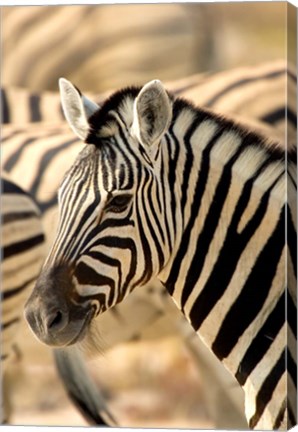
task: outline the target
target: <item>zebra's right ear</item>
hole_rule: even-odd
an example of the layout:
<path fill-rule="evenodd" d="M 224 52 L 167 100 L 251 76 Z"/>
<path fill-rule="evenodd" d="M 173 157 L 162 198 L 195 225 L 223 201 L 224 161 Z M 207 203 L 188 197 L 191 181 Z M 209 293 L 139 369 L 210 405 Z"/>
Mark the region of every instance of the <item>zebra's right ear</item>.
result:
<path fill-rule="evenodd" d="M 169 128 L 172 116 L 172 105 L 169 96 L 162 83 L 158 80 L 153 80 L 143 86 L 134 103 L 134 117 L 131 131 L 143 145 L 148 148 L 153 147 L 154 144 L 158 143 L 168 128 Z"/>
<path fill-rule="evenodd" d="M 59 84 L 61 100 L 63 111 L 67 121 L 72 129 L 75 133 L 80 139 L 85 140 L 87 137 L 89 130 L 89 125 L 88 120 L 94 112 L 98 110 L 99 106 L 80 93 L 80 91 L 70 82 L 63 78 L 59 78 Z"/>

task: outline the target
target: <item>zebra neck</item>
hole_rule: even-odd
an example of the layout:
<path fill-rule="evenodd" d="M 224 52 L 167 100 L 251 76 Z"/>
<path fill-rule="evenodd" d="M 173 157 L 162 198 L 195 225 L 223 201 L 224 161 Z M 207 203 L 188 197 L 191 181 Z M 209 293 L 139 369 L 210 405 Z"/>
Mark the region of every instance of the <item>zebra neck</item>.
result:
<path fill-rule="evenodd" d="M 174 185 L 168 188 L 175 196 L 175 202 L 181 204 L 172 223 L 177 223 L 173 252 L 168 263 L 159 276 L 177 305 L 206 344 L 238 380 L 241 373 L 241 362 L 248 350 L 250 343 L 271 314 L 281 317 L 282 313 L 277 305 L 284 292 L 284 275 L 283 268 L 285 256 L 285 208 L 284 204 L 285 190 L 284 162 L 268 155 L 268 149 L 262 147 L 254 135 L 242 135 L 236 130 L 224 128 L 220 123 L 209 118 L 189 127 L 184 117 L 178 129 L 183 132 L 179 137 L 173 126 L 170 137 L 172 146 L 169 159 L 176 167 L 170 166 L 169 172 L 176 172 Z M 282 342 L 285 336 L 282 317 L 280 327 L 274 331 L 279 335 L 277 345 L 272 347 L 277 362 L 282 352 Z M 257 379 L 254 383 L 247 375 L 242 384 L 250 387 L 250 396 L 256 396 L 260 384 Z"/>
<path fill-rule="evenodd" d="M 272 209 L 272 220 L 268 221 L 272 227 L 278 219 L 285 200 L 285 178 L 283 152 L 270 152 L 262 138 L 244 131 L 219 118 L 213 117 L 204 111 L 197 113 L 184 109 L 175 117 L 164 147 L 163 161 L 167 168 L 162 170 L 164 174 L 159 183 L 167 185 L 164 211 L 166 215 L 167 229 L 170 234 L 170 257 L 166 265 L 159 274 L 159 278 L 166 286 L 184 313 L 186 296 L 187 286 L 197 282 L 205 267 L 212 268 L 223 245 L 225 251 L 234 249 L 233 241 L 243 233 L 249 240 L 249 233 L 253 234 L 255 230 L 259 230 L 265 214 L 268 218 L 268 208 Z M 258 217 L 253 217 L 260 206 Z"/>

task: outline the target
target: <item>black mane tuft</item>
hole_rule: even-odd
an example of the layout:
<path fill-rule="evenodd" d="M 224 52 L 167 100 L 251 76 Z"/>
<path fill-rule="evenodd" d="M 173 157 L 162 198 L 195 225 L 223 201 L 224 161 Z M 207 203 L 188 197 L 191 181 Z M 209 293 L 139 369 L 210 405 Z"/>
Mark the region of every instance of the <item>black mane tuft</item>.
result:
<path fill-rule="evenodd" d="M 128 98 L 135 99 L 142 88 L 133 86 L 131 87 L 127 87 L 119 90 L 114 93 L 104 101 L 103 105 L 90 117 L 89 122 L 91 128 L 97 129 L 99 124 L 101 125 L 105 124 L 108 119 L 109 121 L 109 112 L 116 109 L 124 100 Z"/>

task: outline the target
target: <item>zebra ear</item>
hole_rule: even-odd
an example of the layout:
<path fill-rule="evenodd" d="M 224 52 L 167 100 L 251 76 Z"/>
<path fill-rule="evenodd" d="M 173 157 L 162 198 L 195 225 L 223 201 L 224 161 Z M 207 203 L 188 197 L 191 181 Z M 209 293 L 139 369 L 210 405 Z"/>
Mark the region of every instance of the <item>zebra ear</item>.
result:
<path fill-rule="evenodd" d="M 59 78 L 59 84 L 61 100 L 63 111 L 67 121 L 75 133 L 80 139 L 85 140 L 87 137 L 89 130 L 89 125 L 88 120 L 93 113 L 99 109 L 99 106 L 80 93 L 80 91 L 70 82 L 63 78 Z"/>
<path fill-rule="evenodd" d="M 162 83 L 157 79 L 146 84 L 142 89 L 136 99 L 134 105 L 134 118 L 132 128 L 132 132 L 144 146 L 150 146 L 159 141 L 168 128 L 170 124 L 172 116 L 172 106 L 168 95 Z"/>

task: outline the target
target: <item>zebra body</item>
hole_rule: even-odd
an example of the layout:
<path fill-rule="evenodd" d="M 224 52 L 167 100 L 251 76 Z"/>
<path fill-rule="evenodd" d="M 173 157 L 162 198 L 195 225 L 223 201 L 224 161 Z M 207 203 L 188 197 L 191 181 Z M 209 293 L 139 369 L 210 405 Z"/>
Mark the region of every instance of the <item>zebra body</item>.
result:
<path fill-rule="evenodd" d="M 2 187 L 1 206 L 2 228 L 2 256 L 1 271 L 3 280 L 2 289 L 2 328 L 4 331 L 2 335 L 2 347 L 1 360 L 5 362 L 8 360 L 13 351 L 14 337 L 17 333 L 17 327 L 20 323 L 23 311 L 23 307 L 25 302 L 40 270 L 45 255 L 44 246 L 44 236 L 39 209 L 33 199 L 2 171 L 1 180 Z"/>
<path fill-rule="evenodd" d="M 183 79 L 177 80 L 167 83 L 167 87 L 177 96 L 182 96 L 192 101 L 197 105 L 223 113 L 235 116 L 240 120 L 250 121 L 253 127 L 260 127 L 260 123 L 272 125 L 283 139 L 287 132 L 289 142 L 296 143 L 296 75 L 293 67 L 281 60 L 250 67 L 244 67 L 211 74 L 196 74 Z M 6 87 L 1 90 L 2 123 L 7 123 L 20 125 L 35 122 L 58 123 L 65 118 L 60 107 L 60 99 L 58 94 L 54 92 L 31 92 L 22 88 Z M 86 94 L 100 104 L 112 92 L 108 91 L 103 94 L 97 95 Z M 287 88 L 287 98 L 284 96 Z M 13 103 L 17 98 L 18 104 Z"/>
<path fill-rule="evenodd" d="M 288 183 L 288 202 L 285 201 L 286 181 L 284 147 L 277 142 L 268 142 L 261 136 L 247 130 L 228 120 L 204 110 L 195 108 L 183 100 L 171 98 L 157 80 L 141 88 L 117 92 L 100 108 L 96 109 L 66 81 L 62 79 L 61 88 L 65 114 L 75 133 L 88 144 L 79 155 L 60 186 L 60 221 L 56 238 L 26 309 L 27 320 L 36 334 L 43 342 L 54 345 L 71 344 L 83 338 L 95 316 L 123 300 L 134 288 L 144 285 L 158 276 L 178 306 L 204 341 L 244 387 L 246 402 L 246 415 L 251 428 L 281 428 L 288 406 L 290 422 L 295 415 L 295 403 L 287 404 L 286 381 L 295 383 L 295 376 L 287 375 L 285 355 L 295 360 L 295 350 L 286 350 L 285 339 L 287 332 L 284 313 L 285 285 L 285 260 L 287 249 L 284 236 L 286 212 L 290 215 L 288 221 L 295 233 L 292 211 L 295 195 L 291 172 Z M 287 302 L 294 308 L 294 289 L 290 288 Z M 36 305 L 46 292 L 47 299 L 37 311 Z M 260 345 L 257 355 L 252 348 L 256 340 Z M 276 315 L 279 320 L 278 328 L 271 327 Z M 290 258 L 296 255 L 290 242 Z M 59 292 L 54 288 L 60 279 Z M 290 171 L 295 170 L 289 158 Z M 291 321 L 289 333 L 295 330 Z"/>
<path fill-rule="evenodd" d="M 249 120 L 269 124 L 282 133 L 277 138 L 283 137 L 287 134 L 288 142 L 295 145 L 296 139 L 297 110 L 296 105 L 296 85 L 297 78 L 295 69 L 291 64 L 287 64 L 282 60 L 266 63 L 251 67 L 242 67 L 200 76 L 196 75 L 166 85 L 177 95 L 184 97 L 198 105 L 222 113 L 232 115 L 235 119 L 248 121 Z M 250 123 L 254 127 L 258 127 L 258 123 Z"/>
<path fill-rule="evenodd" d="M 3 394 L 1 418 L 1 423 L 7 422 L 10 414 L 10 397 L 6 374 L 12 360 L 18 340 L 18 336 L 23 315 L 23 309 L 26 301 L 33 287 L 42 265 L 45 256 L 44 243 L 44 234 L 39 209 L 30 195 L 23 190 L 2 171 L 1 176 L 1 191 L 2 246 L 1 267 L 2 282 L 1 287 L 1 367 L 3 383 Z"/>

